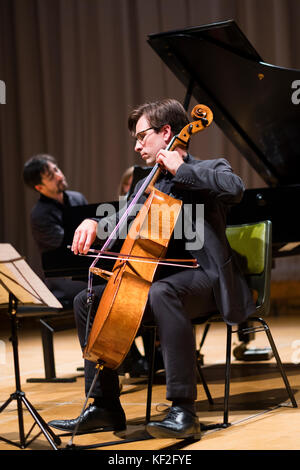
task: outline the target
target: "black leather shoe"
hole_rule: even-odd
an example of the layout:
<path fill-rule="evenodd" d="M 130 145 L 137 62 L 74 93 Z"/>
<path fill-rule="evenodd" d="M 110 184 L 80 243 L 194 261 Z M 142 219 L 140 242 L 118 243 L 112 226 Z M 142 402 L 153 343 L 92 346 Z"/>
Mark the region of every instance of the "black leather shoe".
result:
<path fill-rule="evenodd" d="M 152 436 L 156 438 L 180 438 L 178 439 L 193 438 L 199 440 L 201 439 L 201 435 L 200 424 L 197 416 L 190 412 L 178 406 L 172 406 L 167 416 L 161 421 L 153 421 L 148 423 L 146 427 L 148 433 Z"/>
<path fill-rule="evenodd" d="M 274 355 L 271 348 L 250 348 L 248 349 L 246 344 L 245 343 L 241 343 L 233 349 L 233 354 L 236 359 L 240 361 L 264 361 L 272 359 Z"/>
<path fill-rule="evenodd" d="M 100 430 L 106 431 L 113 430 L 122 430 L 126 429 L 126 421 L 125 414 L 122 407 L 111 410 L 91 404 L 87 407 L 82 416 L 75 419 L 65 420 L 53 420 L 48 423 L 51 427 L 68 432 L 73 432 L 80 418 L 80 423 L 77 429 L 79 433 Z"/>

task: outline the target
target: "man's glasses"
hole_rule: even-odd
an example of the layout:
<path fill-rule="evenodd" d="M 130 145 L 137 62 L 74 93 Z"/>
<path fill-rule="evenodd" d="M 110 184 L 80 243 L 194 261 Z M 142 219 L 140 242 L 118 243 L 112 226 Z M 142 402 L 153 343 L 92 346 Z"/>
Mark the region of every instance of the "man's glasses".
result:
<path fill-rule="evenodd" d="M 142 131 L 141 131 L 135 135 L 136 142 L 137 141 L 141 143 L 143 142 L 147 134 L 145 133 L 149 130 L 154 129 L 153 127 L 150 127 L 146 129 Z"/>

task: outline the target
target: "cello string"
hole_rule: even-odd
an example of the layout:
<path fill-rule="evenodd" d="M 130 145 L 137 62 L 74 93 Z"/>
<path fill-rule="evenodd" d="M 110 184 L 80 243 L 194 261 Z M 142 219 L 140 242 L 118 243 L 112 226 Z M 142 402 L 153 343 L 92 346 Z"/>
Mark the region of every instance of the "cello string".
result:
<path fill-rule="evenodd" d="M 106 241 L 103 246 L 103 250 L 110 249 L 115 240 L 114 239 L 115 234 L 117 233 L 120 228 L 122 229 L 130 214 L 134 208 L 137 203 L 159 168 L 159 164 L 156 163 L 135 196 L 125 211 L 118 223 L 113 230 Z M 174 136 L 168 145 L 166 150 L 170 150 L 177 137 L 178 136 Z M 92 277 L 93 276 L 89 275 L 88 286 L 88 290 L 91 290 L 92 286 Z M 92 263 L 91 268 L 95 266 L 98 260 L 102 256 L 100 253 Z"/>

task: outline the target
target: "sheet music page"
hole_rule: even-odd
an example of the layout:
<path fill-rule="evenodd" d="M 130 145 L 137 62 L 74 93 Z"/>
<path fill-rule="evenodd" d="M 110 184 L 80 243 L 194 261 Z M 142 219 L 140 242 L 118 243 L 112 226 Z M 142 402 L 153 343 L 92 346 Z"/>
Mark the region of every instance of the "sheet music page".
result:
<path fill-rule="evenodd" d="M 8 293 L 7 289 L 11 291 L 21 303 L 30 304 L 44 305 L 55 308 L 63 308 L 60 303 L 43 282 L 34 272 L 27 263 L 13 247 L 9 244 L 0 244 L 0 280 L 2 281 L 0 291 L 0 303 L 8 303 Z"/>

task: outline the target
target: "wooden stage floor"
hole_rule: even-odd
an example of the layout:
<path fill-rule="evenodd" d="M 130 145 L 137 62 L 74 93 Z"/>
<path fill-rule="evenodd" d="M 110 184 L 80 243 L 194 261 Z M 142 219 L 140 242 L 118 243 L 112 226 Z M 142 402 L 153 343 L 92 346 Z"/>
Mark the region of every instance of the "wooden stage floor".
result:
<path fill-rule="evenodd" d="M 92 446 L 101 443 L 105 447 L 96 447 L 97 450 L 129 451 L 146 450 L 156 451 L 179 450 L 189 451 L 200 450 L 300 450 L 300 408 L 291 408 L 284 385 L 273 357 L 270 361 L 260 362 L 240 362 L 233 359 L 230 407 L 230 427 L 226 429 L 212 430 L 203 432 L 201 441 L 194 442 L 171 439 L 145 439 L 144 423 L 147 383 L 145 378 L 124 380 L 121 399 L 127 418 L 127 430 L 123 432 L 94 433 L 76 436 L 73 443 L 77 446 Z M 45 420 L 75 418 L 80 412 L 84 403 L 83 390 L 83 378 L 77 370 L 83 364 L 75 330 L 64 331 L 55 333 L 54 338 L 57 378 L 77 376 L 76 381 L 68 383 L 26 383 L 27 378 L 43 377 L 44 373 L 41 341 L 37 323 L 23 319 L 19 333 L 19 347 L 22 389 L 25 393 L 27 398 Z M 205 425 L 222 421 L 224 374 L 225 328 L 220 324 L 214 324 L 208 335 L 203 349 L 205 365 L 203 369 L 212 395 L 216 403 L 210 407 L 200 383 L 198 385 L 197 413 L 200 421 Z M 269 324 L 287 373 L 298 404 L 300 403 L 300 315 L 269 317 Z M 0 404 L 4 403 L 15 389 L 12 350 L 7 326 L 1 315 L 0 352 Z M 0 415 L 0 436 L 10 440 L 18 441 L 19 437 L 16 403 L 14 400 Z M 165 398 L 164 373 L 159 373 L 156 377 L 153 391 L 152 416 L 163 417 L 168 404 Z M 50 445 L 41 433 L 26 449 L 31 450 L 51 450 Z M 255 340 L 251 343 L 252 347 L 268 347 L 265 333 L 257 333 Z M 24 418 L 26 433 L 34 421 L 25 409 Z M 17 448 L 0 440 L 0 450 L 13 450 Z M 63 436 L 60 448 L 64 449 L 70 438 Z M 136 438 L 142 439 L 132 442 L 121 443 L 125 440 Z M 39 431 L 36 426 L 32 432 L 32 437 Z M 235 334 L 234 342 L 239 343 Z M 197 330 L 198 338 L 202 330 Z"/>

